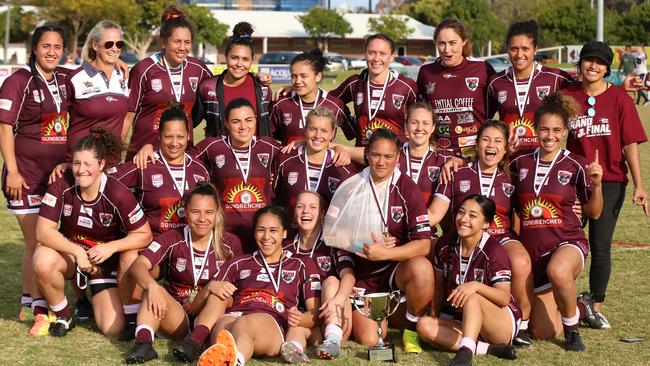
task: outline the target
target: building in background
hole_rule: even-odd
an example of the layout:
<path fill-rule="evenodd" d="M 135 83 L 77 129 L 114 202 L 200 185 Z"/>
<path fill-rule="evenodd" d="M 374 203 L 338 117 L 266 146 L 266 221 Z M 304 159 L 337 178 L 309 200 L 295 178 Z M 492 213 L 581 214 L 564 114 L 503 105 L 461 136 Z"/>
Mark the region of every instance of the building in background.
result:
<path fill-rule="evenodd" d="M 307 12 L 311 7 L 326 6 L 327 4 L 327 0 L 182 0 L 186 3 L 194 3 L 198 5 L 207 7 L 213 10 L 235 10 L 286 11 Z"/>

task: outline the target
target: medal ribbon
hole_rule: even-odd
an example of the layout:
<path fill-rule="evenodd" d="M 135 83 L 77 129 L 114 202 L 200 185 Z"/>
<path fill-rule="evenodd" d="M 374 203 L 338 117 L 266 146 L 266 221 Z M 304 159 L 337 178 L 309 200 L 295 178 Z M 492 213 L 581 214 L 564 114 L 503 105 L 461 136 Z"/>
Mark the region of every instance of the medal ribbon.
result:
<path fill-rule="evenodd" d="M 368 176 L 369 180 L 373 197 L 380 214 L 384 228 L 384 233 L 388 233 L 388 223 L 387 219 L 388 215 L 388 201 L 390 189 L 391 184 L 393 179 L 393 174 L 387 183 L 386 195 L 385 195 L 383 204 L 380 204 L 378 198 L 376 191 L 376 188 L 371 175 Z"/>
<path fill-rule="evenodd" d="M 487 189 L 487 194 L 483 187 L 483 182 L 485 179 L 482 174 L 480 166 L 480 162 L 477 162 L 477 167 L 481 192 L 482 195 L 489 198 L 498 172 L 498 167 L 496 168 L 495 169 L 490 180 L 489 181 L 489 185 Z"/>
<path fill-rule="evenodd" d="M 247 184 L 247 180 L 250 170 L 251 165 L 252 163 L 251 158 L 252 144 L 252 140 L 249 144 L 248 149 L 248 164 L 245 170 L 244 167 L 240 160 L 238 155 L 234 150 L 231 143 L 230 142 L 230 138 L 228 135 L 227 140 L 227 144 L 234 156 L 238 167 L 240 170 L 245 184 Z"/>
<path fill-rule="evenodd" d="M 174 83 L 170 68 L 169 69 L 168 63 L 165 59 L 164 54 L 161 53 L 161 59 L 164 65 L 170 81 L 172 87 L 172 91 L 177 102 L 180 103 L 182 93 L 183 85 L 184 62 L 184 60 L 181 64 L 180 69 L 181 69 L 180 76 L 180 86 L 176 87 Z"/>
<path fill-rule="evenodd" d="M 541 190 L 547 179 L 559 156 L 563 153 L 563 149 L 558 150 L 556 154 L 546 172 L 538 183 L 538 174 L 537 174 L 540 170 L 540 150 L 538 147 L 535 152 L 536 163 L 534 183 L 534 190 L 535 194 L 539 197 Z"/>
<path fill-rule="evenodd" d="M 301 112 L 301 116 L 299 126 L 299 128 L 305 128 L 306 124 L 306 114 L 303 105 L 302 99 L 299 95 L 298 99 Z M 320 93 L 320 89 L 318 89 L 315 100 L 313 104 L 313 108 L 312 109 L 318 106 L 318 101 Z"/>
<path fill-rule="evenodd" d="M 523 118 L 525 107 L 533 77 L 536 69 L 536 63 L 533 63 L 533 67 L 530 75 L 526 85 L 524 97 L 522 103 L 520 100 L 519 94 L 517 86 L 517 81 L 515 75 L 514 68 L 511 67 L 513 84 L 515 92 L 515 102 L 517 106 L 519 112 L 519 116 Z"/>
<path fill-rule="evenodd" d="M 179 182 L 177 181 L 172 173 L 171 169 L 163 154 L 161 149 L 158 153 L 163 162 L 173 182 L 174 182 L 175 190 L 177 190 L 181 198 L 183 197 L 186 183 L 186 156 L 184 152 L 182 171 L 182 180 L 179 187 Z"/>
<path fill-rule="evenodd" d="M 189 247 L 191 264 L 193 279 L 193 289 L 196 289 L 199 281 L 205 268 L 206 264 L 208 261 L 209 249 L 213 239 L 213 234 L 211 231 L 210 235 L 207 248 L 206 249 L 204 259 L 199 272 L 198 276 L 196 275 L 194 253 L 194 249 L 192 240 L 189 226 L 185 226 L 184 234 L 186 242 Z"/>
<path fill-rule="evenodd" d="M 391 75 L 390 70 L 388 70 L 379 98 L 374 114 L 373 115 L 371 105 L 372 99 L 369 75 L 367 82 L 367 92 L 368 114 L 368 125 L 373 120 L 380 109 L 382 100 L 383 100 L 386 88 Z"/>
<path fill-rule="evenodd" d="M 423 169 L 425 160 L 426 160 L 429 155 L 432 151 L 432 147 L 431 149 L 430 145 L 427 152 L 422 159 L 421 166 L 417 174 L 411 174 L 411 166 L 409 150 L 409 144 L 410 143 L 406 142 L 404 148 L 404 153 L 406 157 L 407 167 L 407 175 L 412 178 L 412 179 L 417 185 L 419 178 L 419 177 Z"/>
<path fill-rule="evenodd" d="M 47 89 L 51 96 L 55 105 L 58 114 L 60 113 L 61 109 L 62 100 L 61 93 L 59 88 L 57 79 L 56 74 L 53 74 L 54 83 L 57 93 L 56 97 L 50 87 L 50 83 L 48 82 L 40 68 L 37 66 L 36 68 L 42 80 L 45 82 Z M 45 98 L 41 89 L 39 87 L 39 95 L 41 99 L 41 103 L 43 103 Z"/>
<path fill-rule="evenodd" d="M 310 188 L 309 169 L 309 163 L 307 153 L 307 149 L 308 148 L 304 147 L 304 156 L 305 170 L 306 178 L 305 189 L 311 191 L 312 191 L 311 186 Z M 315 192 L 317 191 L 320 184 L 323 172 L 329 156 L 329 150 L 327 150 L 321 166 L 317 181 L 315 188 L 315 189 L 312 190 Z"/>
<path fill-rule="evenodd" d="M 266 270 L 268 274 L 269 279 L 271 280 L 273 288 L 274 288 L 276 295 L 279 295 L 279 290 L 282 273 L 282 264 L 284 256 L 285 255 L 281 255 L 279 263 L 277 269 L 277 282 L 276 280 L 273 276 L 267 261 L 263 254 L 264 253 L 259 252 Z"/>

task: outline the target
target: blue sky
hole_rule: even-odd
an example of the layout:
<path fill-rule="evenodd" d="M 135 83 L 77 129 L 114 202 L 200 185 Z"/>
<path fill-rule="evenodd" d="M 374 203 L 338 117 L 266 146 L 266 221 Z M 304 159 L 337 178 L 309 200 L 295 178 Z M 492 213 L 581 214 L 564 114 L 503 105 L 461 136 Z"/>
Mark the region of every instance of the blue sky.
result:
<path fill-rule="evenodd" d="M 332 8 L 336 8 L 337 7 L 341 4 L 346 3 L 350 9 L 354 9 L 358 6 L 362 6 L 367 7 L 368 3 L 368 0 L 330 0 Z M 378 0 L 372 0 L 373 7 L 377 4 Z"/>

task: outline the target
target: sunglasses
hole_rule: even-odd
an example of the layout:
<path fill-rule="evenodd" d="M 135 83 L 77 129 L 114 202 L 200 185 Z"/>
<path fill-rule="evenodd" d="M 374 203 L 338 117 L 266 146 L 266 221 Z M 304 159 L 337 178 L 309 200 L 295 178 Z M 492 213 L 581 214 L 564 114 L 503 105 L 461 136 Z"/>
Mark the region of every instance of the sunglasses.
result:
<path fill-rule="evenodd" d="M 125 45 L 124 41 L 108 41 L 104 43 L 104 48 L 106 49 L 110 49 L 114 47 L 112 46 L 116 46 L 119 49 L 123 49 L 124 45 Z"/>
<path fill-rule="evenodd" d="M 587 111 L 588 116 L 590 117 L 594 117 L 596 113 L 595 106 L 596 102 L 596 98 L 592 96 L 589 96 L 589 98 L 587 100 L 588 105 L 590 106 L 588 110 Z"/>

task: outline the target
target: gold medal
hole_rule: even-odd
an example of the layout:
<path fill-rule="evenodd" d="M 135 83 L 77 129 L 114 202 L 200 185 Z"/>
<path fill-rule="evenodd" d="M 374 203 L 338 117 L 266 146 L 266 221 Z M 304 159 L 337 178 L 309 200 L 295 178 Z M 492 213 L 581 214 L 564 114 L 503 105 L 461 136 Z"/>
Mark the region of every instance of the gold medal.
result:
<path fill-rule="evenodd" d="M 390 233 L 388 231 L 384 231 L 382 234 L 383 236 L 387 238 L 391 238 L 392 237 Z"/>
<path fill-rule="evenodd" d="M 198 292 L 197 288 L 192 288 L 189 293 L 187 300 L 189 304 L 192 304 L 195 298 L 198 293 Z"/>

